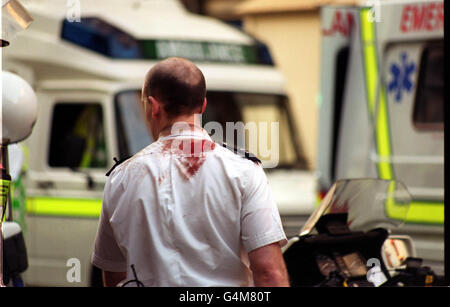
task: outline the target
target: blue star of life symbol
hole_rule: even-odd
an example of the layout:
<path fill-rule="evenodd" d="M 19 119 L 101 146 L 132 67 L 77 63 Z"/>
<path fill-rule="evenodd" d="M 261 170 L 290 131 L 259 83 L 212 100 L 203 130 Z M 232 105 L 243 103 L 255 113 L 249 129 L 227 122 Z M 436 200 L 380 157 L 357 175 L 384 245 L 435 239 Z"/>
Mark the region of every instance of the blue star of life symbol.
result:
<path fill-rule="evenodd" d="M 395 99 L 397 103 L 401 101 L 403 91 L 405 90 L 409 92 L 413 89 L 413 84 L 411 80 L 411 74 L 415 71 L 416 67 L 414 62 L 408 62 L 408 58 L 407 53 L 403 52 L 400 57 L 401 57 L 401 64 L 393 63 L 390 67 L 390 71 L 393 77 L 392 81 L 388 85 L 388 92 L 395 92 Z"/>

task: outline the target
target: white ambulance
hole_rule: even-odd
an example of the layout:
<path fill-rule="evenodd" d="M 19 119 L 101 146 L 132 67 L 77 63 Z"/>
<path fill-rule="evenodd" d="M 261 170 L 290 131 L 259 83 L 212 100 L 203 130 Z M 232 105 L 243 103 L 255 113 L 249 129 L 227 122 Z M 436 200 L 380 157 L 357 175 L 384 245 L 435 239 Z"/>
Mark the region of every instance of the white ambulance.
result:
<path fill-rule="evenodd" d="M 90 284 L 92 270 L 90 260 L 100 213 L 106 172 L 114 165 L 113 157 L 122 158 L 133 154 L 153 141 L 147 131 L 139 110 L 140 90 L 144 75 L 156 61 L 171 56 L 181 56 L 195 61 L 206 76 L 208 105 L 203 123 L 214 121 L 224 124 L 228 122 L 279 123 L 279 149 L 278 166 L 266 171 L 288 235 L 295 234 L 314 207 L 315 193 L 315 177 L 306 167 L 284 87 L 283 77 L 273 64 L 268 51 L 261 43 L 237 29 L 213 19 L 191 14 L 176 0 L 121 1 L 117 0 L 75 1 L 45 0 L 30 0 L 22 2 L 35 20 L 28 30 L 18 36 L 12 45 L 3 49 L 3 69 L 14 72 L 28 81 L 36 91 L 39 103 L 39 114 L 33 133 L 24 145 L 28 158 L 27 170 L 22 179 L 26 190 L 24 204 L 15 206 L 15 217 L 20 217 L 26 240 L 30 267 L 24 275 L 26 285 L 85 286 Z M 266 164 L 267 157 L 255 152 Z M 75 272 L 80 267 L 81 276 Z"/>
<path fill-rule="evenodd" d="M 320 196 L 339 178 L 377 177 L 402 181 L 414 197 L 402 232 L 412 236 L 419 256 L 439 272 L 442 268 L 444 257 L 443 223 L 444 219 L 444 138 L 443 123 L 444 85 L 443 62 L 444 55 L 443 38 L 443 1 L 363 1 L 359 6 L 326 6 L 322 8 L 322 55 L 321 98 L 318 146 L 318 192 Z"/>

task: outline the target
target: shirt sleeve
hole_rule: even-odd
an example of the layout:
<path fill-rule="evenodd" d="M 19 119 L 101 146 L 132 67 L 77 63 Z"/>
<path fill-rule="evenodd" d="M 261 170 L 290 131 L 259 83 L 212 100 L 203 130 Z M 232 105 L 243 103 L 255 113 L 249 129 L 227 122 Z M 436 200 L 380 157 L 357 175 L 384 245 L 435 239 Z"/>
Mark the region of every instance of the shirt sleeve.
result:
<path fill-rule="evenodd" d="M 273 198 L 268 181 L 263 169 L 260 165 L 255 165 L 244 188 L 243 199 L 241 211 L 241 238 L 245 249 L 248 252 L 263 246 L 278 242 L 283 246 L 287 243 L 287 240 L 282 225 L 279 213 L 278 208 Z"/>
<path fill-rule="evenodd" d="M 110 219 L 107 208 L 108 208 L 109 180 L 105 187 L 105 191 L 102 206 L 102 208 L 99 225 L 96 238 L 91 263 L 97 267 L 105 271 L 114 272 L 127 272 L 127 267 L 126 258 L 123 254 L 115 238 L 113 230 L 111 226 Z"/>

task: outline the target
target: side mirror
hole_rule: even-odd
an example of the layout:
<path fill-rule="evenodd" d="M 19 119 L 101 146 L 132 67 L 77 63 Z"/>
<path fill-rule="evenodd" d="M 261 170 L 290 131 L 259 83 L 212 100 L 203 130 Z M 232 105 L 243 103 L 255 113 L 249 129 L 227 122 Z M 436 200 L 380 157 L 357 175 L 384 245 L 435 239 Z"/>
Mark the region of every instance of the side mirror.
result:
<path fill-rule="evenodd" d="M 396 269 L 402 268 L 405 264 L 406 259 L 412 257 L 416 257 L 416 253 L 412 238 L 408 236 L 394 235 L 390 235 L 385 241 L 382 246 L 382 250 L 381 252 L 384 264 L 385 264 L 388 271 L 393 271 Z"/>

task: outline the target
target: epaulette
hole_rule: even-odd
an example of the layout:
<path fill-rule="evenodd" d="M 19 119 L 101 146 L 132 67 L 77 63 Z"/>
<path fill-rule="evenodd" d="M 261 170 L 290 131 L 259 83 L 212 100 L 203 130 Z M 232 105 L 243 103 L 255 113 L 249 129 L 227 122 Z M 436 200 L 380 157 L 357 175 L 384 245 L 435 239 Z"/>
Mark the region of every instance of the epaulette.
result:
<path fill-rule="evenodd" d="M 223 147 L 242 157 L 252 161 L 253 162 L 259 164 L 261 164 L 261 160 L 259 159 L 253 154 L 244 149 L 233 147 L 235 146 L 231 146 L 226 143 L 221 143 L 222 147 Z"/>
<path fill-rule="evenodd" d="M 119 165 L 132 157 L 133 156 L 129 156 L 125 158 L 119 160 L 115 157 L 112 159 L 116 162 L 115 163 L 113 166 L 105 175 L 108 177 L 115 168 Z"/>

